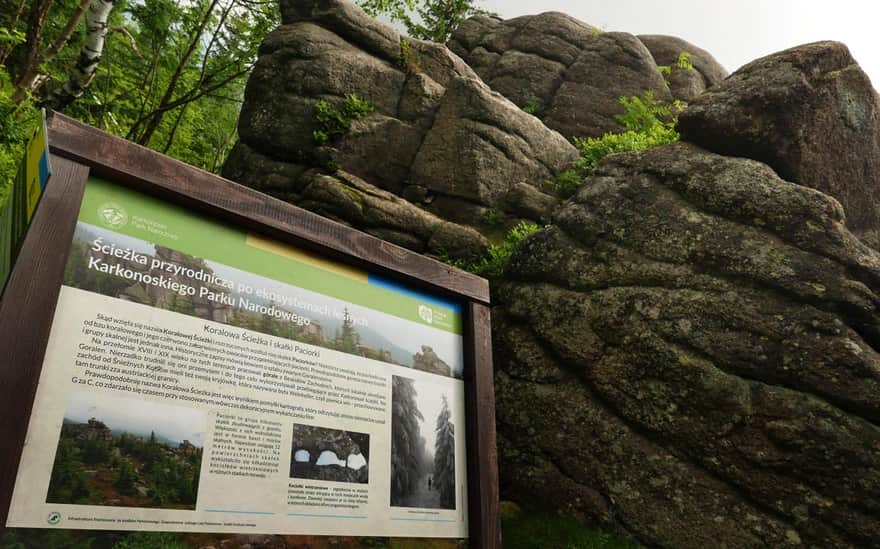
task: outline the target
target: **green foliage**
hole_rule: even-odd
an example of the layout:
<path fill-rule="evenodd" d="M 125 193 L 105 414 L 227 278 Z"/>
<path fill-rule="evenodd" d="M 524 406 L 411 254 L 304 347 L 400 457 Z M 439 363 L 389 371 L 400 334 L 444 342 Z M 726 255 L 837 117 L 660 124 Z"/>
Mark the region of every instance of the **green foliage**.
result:
<path fill-rule="evenodd" d="M 412 46 L 409 40 L 405 38 L 400 38 L 400 55 L 398 60 L 400 67 L 404 69 L 411 74 L 421 72 L 421 61 L 418 53 Z"/>
<path fill-rule="evenodd" d="M 154 432 L 147 441 L 129 434 L 111 435 L 104 439 L 83 434 L 83 424 L 65 424 L 62 428 L 46 501 L 51 503 L 96 505 L 99 501 L 114 498 L 129 498 L 126 505 L 168 508 L 194 508 L 203 449 L 196 448 L 184 458 L 175 447 L 159 442 Z M 148 488 L 147 496 L 139 495 L 136 488 L 139 483 Z"/>
<path fill-rule="evenodd" d="M 8 74 L 4 68 L 0 67 L 0 205 L 4 204 L 8 189 L 17 172 L 19 166 L 24 156 L 26 144 L 40 120 L 39 110 L 35 108 L 29 98 L 17 104 L 12 100 L 13 88 Z"/>
<path fill-rule="evenodd" d="M 280 17 L 278 3 L 230 0 L 179 2 L 175 0 L 116 1 L 108 25 L 119 32 L 108 33 L 95 77 L 83 96 L 64 109 L 64 113 L 110 133 L 135 141 L 188 163 L 218 173 L 237 138 L 236 127 L 246 79 L 257 55 L 257 50 L 267 32 L 276 27 Z M 50 45 L 63 38 L 62 31 L 71 20 L 78 2 L 70 0 L 47 2 L 48 10 L 35 45 L 21 39 L 31 30 L 27 14 L 34 3 L 28 2 L 23 16 L 14 21 L 10 9 L 0 14 L 0 125 L 13 125 L 29 136 L 31 126 L 18 121 L 33 111 L 30 94 L 36 102 L 67 80 L 78 58 L 84 37 L 84 19 L 77 21 L 68 40 L 60 40 L 58 52 L 50 55 Z M 0 135 L 0 190 L 13 173 L 22 147 L 10 145 L 8 135 Z M 37 54 L 36 75 L 33 87 L 16 90 L 14 84 L 27 69 L 28 54 Z M 17 104 L 16 117 L 9 117 L 10 104 Z M 9 149 L 14 148 L 14 163 L 7 159 Z"/>
<path fill-rule="evenodd" d="M 341 110 L 325 99 L 318 100 L 315 104 L 314 117 L 318 128 L 313 131 L 313 140 L 318 145 L 322 145 L 333 139 L 339 138 L 347 133 L 350 129 L 353 121 L 364 117 L 371 113 L 374 109 L 373 105 L 367 100 L 361 98 L 354 94 L 347 94 Z"/>
<path fill-rule="evenodd" d="M 617 153 L 646 150 L 658 146 L 676 142 L 680 137 L 675 128 L 677 121 L 677 114 L 682 110 L 682 104 L 678 101 L 668 104 L 656 99 L 651 91 L 647 91 L 641 96 L 621 97 L 620 102 L 626 112 L 616 117 L 627 130 L 620 133 L 609 132 L 598 138 L 574 138 L 574 142 L 580 153 L 580 159 L 570 168 L 548 183 L 556 189 L 560 196 L 568 197 L 574 194 L 585 179 L 606 156 Z"/>
<path fill-rule="evenodd" d="M 491 227 L 497 227 L 503 224 L 505 217 L 504 213 L 498 210 L 493 208 L 488 208 L 485 212 L 483 216 L 483 222 L 486 226 Z"/>
<path fill-rule="evenodd" d="M 502 532 L 505 549 L 635 549 L 638 545 L 618 539 L 606 533 L 585 526 L 573 518 L 545 513 L 524 513 L 502 516 Z"/>
<path fill-rule="evenodd" d="M 357 3 L 369 14 L 373 16 L 385 15 L 394 22 L 402 24 L 412 37 L 424 40 L 429 40 L 440 43 L 445 43 L 463 21 L 470 16 L 488 13 L 476 7 L 476 0 L 361 0 Z"/>
<path fill-rule="evenodd" d="M 672 106 L 656 99 L 652 91 L 648 90 L 640 97 L 634 96 L 628 97 L 624 96 L 618 99 L 620 103 L 624 108 L 626 112 L 615 117 L 628 131 L 646 132 L 653 128 L 664 124 L 672 118 Z"/>
<path fill-rule="evenodd" d="M 509 231 L 502 242 L 490 245 L 485 255 L 476 261 L 453 260 L 442 258 L 448 263 L 458 268 L 469 271 L 490 280 L 498 279 L 502 274 L 515 248 L 529 235 L 537 231 L 540 227 L 536 224 L 525 221 L 521 221 Z"/>
<path fill-rule="evenodd" d="M 540 101 L 534 100 L 528 100 L 521 108 L 523 111 L 538 118 L 542 117 L 545 107 Z"/>
<path fill-rule="evenodd" d="M 670 83 L 669 78 L 672 72 L 672 67 L 668 65 L 659 65 L 657 68 L 659 73 L 663 78 L 665 84 L 668 87 Z"/>
<path fill-rule="evenodd" d="M 591 35 L 595 37 L 596 37 L 600 36 L 603 32 L 603 30 L 597 27 L 593 27 L 591 30 Z"/>
<path fill-rule="evenodd" d="M 691 54 L 686 51 L 681 51 L 676 61 L 676 67 L 683 70 L 694 70 L 694 66 L 690 60 Z"/>

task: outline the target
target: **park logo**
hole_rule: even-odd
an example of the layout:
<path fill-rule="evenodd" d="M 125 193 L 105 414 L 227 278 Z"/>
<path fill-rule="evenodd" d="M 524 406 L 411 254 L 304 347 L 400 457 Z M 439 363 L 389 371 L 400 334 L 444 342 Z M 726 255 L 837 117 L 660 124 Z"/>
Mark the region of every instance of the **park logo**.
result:
<path fill-rule="evenodd" d="M 117 228 L 125 226 L 128 222 L 129 219 L 127 211 L 120 205 L 113 202 L 101 204 L 98 209 L 98 214 L 99 218 L 104 225 L 111 228 Z"/>
<path fill-rule="evenodd" d="M 424 305 L 419 305 L 419 315 L 422 320 L 429 324 L 433 324 L 433 311 L 431 308 Z"/>
<path fill-rule="evenodd" d="M 60 523 L 62 518 L 61 513 L 54 511 L 49 513 L 47 517 L 47 523 L 51 525 L 56 525 Z"/>

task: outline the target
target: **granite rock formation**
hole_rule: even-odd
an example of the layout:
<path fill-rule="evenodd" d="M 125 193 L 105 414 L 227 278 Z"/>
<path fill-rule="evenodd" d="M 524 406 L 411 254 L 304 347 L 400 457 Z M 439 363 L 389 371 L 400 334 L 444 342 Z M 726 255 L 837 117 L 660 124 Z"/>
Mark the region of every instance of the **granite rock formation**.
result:
<path fill-rule="evenodd" d="M 530 237 L 511 259 L 495 318 L 496 384 L 502 484 L 509 498 L 578 514 L 649 544 L 667 547 L 704 547 L 722 540 L 730 547 L 869 546 L 880 538 L 880 405 L 876 398 L 880 385 L 880 256 L 846 229 L 840 203 L 824 194 L 780 179 L 769 167 L 755 161 L 719 156 L 686 143 L 609 158 L 558 213 L 553 226 Z"/>
<path fill-rule="evenodd" d="M 650 90 L 658 100 L 670 101 L 672 96 L 649 51 L 637 37 L 627 33 L 602 31 L 562 13 L 548 12 L 542 14 L 506 20 L 485 16 L 478 16 L 466 20 L 451 37 L 449 47 L 470 65 L 490 87 L 522 107 L 530 103 L 537 106 L 541 120 L 549 127 L 568 137 L 596 137 L 610 131 L 619 131 L 623 128 L 614 116 L 624 113 L 618 98 L 622 96 L 638 96 Z"/>
<path fill-rule="evenodd" d="M 877 95 L 843 46 L 831 43 L 810 44 L 755 61 L 729 76 L 707 52 L 674 37 L 604 32 L 562 14 L 550 13 L 504 21 L 479 15 L 463 23 L 446 47 L 404 38 L 342 0 L 283 0 L 283 26 L 267 38 L 247 91 L 238 144 L 224 171 L 228 177 L 419 252 L 456 257 L 477 257 L 487 246 L 485 216 L 553 222 L 520 245 L 497 286 L 493 314 L 501 494 L 529 508 L 564 511 L 644 544 L 661 547 L 875 547 L 880 536 L 880 292 L 880 256 L 876 250 L 876 190 L 880 169 Z M 620 97 L 644 94 L 689 102 L 679 124 L 685 143 L 607 157 L 571 201 L 560 204 L 544 184 L 578 157 L 565 138 L 619 131 Z M 374 108 L 345 134 L 321 145 L 315 143 L 317 100 L 340 106 L 349 93 L 371 101 Z M 685 50 L 694 69 L 672 68 L 665 83 L 657 65 L 673 66 Z M 435 363 L 425 349 L 416 362 Z"/>
<path fill-rule="evenodd" d="M 732 74 L 729 78 L 696 99 L 680 117 L 679 126 L 684 139 L 721 154 L 751 158 L 767 163 L 784 179 L 819 190 L 836 198 L 844 206 L 847 227 L 874 245 L 880 244 L 880 122 L 880 100 L 870 81 L 843 44 L 832 42 L 819 42 L 790 49 L 753 61 Z"/>
<path fill-rule="evenodd" d="M 578 158 L 576 150 L 567 140 L 485 85 L 465 62 L 441 45 L 402 37 L 394 30 L 366 16 L 359 8 L 341 0 L 282 1 L 283 25 L 266 37 L 248 86 L 239 125 L 240 141 L 225 167 L 224 175 L 283 199 L 300 204 L 417 251 L 467 258 L 487 245 L 478 232 L 464 227 L 451 227 L 446 221 L 479 228 L 487 214 L 538 221 L 548 217 L 553 198 L 544 185 Z M 369 102 L 373 111 L 351 123 L 349 130 L 321 144 L 313 134 L 322 128 L 316 116 L 316 102 L 325 101 L 339 109 L 350 94 Z"/>
<path fill-rule="evenodd" d="M 676 99 L 686 102 L 691 102 L 706 90 L 718 84 L 728 76 L 726 69 L 718 63 L 712 55 L 703 49 L 678 37 L 663 35 L 638 35 L 639 40 L 647 47 L 658 66 L 670 67 L 669 74 L 667 80 L 671 94 Z M 679 62 L 682 57 L 682 53 L 688 54 L 682 59 L 691 66 L 679 66 Z"/>

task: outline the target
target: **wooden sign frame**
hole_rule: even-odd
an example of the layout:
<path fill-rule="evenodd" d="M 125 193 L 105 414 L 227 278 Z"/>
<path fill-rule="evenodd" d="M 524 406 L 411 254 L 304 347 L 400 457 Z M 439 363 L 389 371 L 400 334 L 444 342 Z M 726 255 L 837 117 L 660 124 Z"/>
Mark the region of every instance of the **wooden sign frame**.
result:
<path fill-rule="evenodd" d="M 465 385 L 469 541 L 472 547 L 491 549 L 501 548 L 493 379 L 488 281 L 384 241 L 83 124 L 59 113 L 51 113 L 48 125 L 52 173 L 10 277 L 0 307 L 0 440 L 4 441 L 0 456 L 0 537 L 5 532 L 10 503 L 67 258 L 87 179 L 91 174 L 210 217 L 307 250 L 333 260 L 376 273 L 403 284 L 463 302 L 464 315 Z"/>

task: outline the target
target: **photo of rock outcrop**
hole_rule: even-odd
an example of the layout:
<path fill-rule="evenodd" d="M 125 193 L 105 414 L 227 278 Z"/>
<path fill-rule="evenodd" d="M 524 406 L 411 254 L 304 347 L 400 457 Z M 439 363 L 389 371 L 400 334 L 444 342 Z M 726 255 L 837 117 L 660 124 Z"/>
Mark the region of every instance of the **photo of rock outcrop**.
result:
<path fill-rule="evenodd" d="M 294 478 L 367 484 L 369 481 L 370 436 L 367 434 L 300 424 L 294 424 L 292 429 L 291 458 L 289 477 Z"/>
<path fill-rule="evenodd" d="M 204 441 L 206 415 L 205 411 L 91 393 L 73 393 L 69 399 L 60 434 L 46 499 L 48 503 L 170 509 L 195 509 L 198 492 Z"/>
<path fill-rule="evenodd" d="M 393 376 L 392 394 L 391 505 L 397 507 L 456 509 L 455 460 L 455 432 L 452 420 L 448 394 L 440 386 L 400 376 Z"/>

